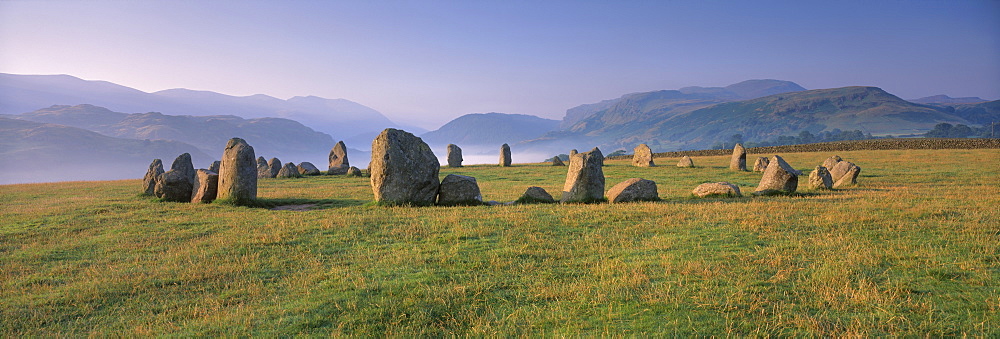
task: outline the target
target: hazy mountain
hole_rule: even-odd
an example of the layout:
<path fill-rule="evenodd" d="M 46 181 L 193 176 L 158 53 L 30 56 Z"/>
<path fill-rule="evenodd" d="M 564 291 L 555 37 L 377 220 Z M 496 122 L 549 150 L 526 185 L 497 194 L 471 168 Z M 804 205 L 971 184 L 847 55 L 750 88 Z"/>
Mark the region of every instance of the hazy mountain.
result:
<path fill-rule="evenodd" d="M 437 130 L 425 133 L 420 137 L 429 144 L 438 145 L 455 144 L 463 147 L 470 145 L 499 146 L 504 143 L 512 144 L 521 141 L 539 137 L 547 132 L 557 129 L 559 124 L 557 120 L 546 119 L 530 115 L 495 113 L 478 113 L 476 114 L 466 114 L 447 123 Z"/>
<path fill-rule="evenodd" d="M 205 116 L 169 115 L 156 112 L 127 114 L 114 112 L 105 108 L 91 105 L 63 106 L 51 107 L 27 113 L 8 116 L 19 119 L 58 124 L 82 128 L 108 136 L 131 139 L 168 140 L 183 141 L 216 158 L 220 157 L 228 140 L 233 137 L 242 137 L 253 147 L 258 156 L 278 157 L 285 161 L 306 161 L 315 162 L 324 159 L 335 142 L 329 135 L 315 131 L 295 121 L 282 118 L 266 118 L 246 119 L 230 115 Z"/>
<path fill-rule="evenodd" d="M 160 158 L 168 169 L 174 158 L 183 153 L 191 153 L 196 168 L 207 168 L 213 159 L 197 148 L 184 142 L 161 140 L 137 140 L 111 137 L 80 128 L 0 117 L 0 184 L 78 180 L 107 180 L 131 178 L 142 178 L 153 158 Z"/>
<path fill-rule="evenodd" d="M 693 108 L 698 105 L 706 106 L 711 104 L 729 101 L 744 100 L 782 93 L 802 91 L 807 90 L 793 82 L 780 80 L 764 79 L 762 80 L 749 80 L 723 87 L 701 87 L 697 86 L 685 87 L 675 91 L 660 91 L 626 94 L 619 98 L 602 101 L 598 103 L 582 105 L 568 109 L 559 129 L 569 130 L 577 123 L 599 112 L 610 109 L 621 101 L 649 95 L 653 93 L 670 93 L 657 99 L 657 105 L 668 106 L 671 100 L 677 100 L 677 104 L 672 106 Z M 661 111 L 663 107 L 659 107 Z"/>
<path fill-rule="evenodd" d="M 608 149 L 630 149 L 639 143 L 646 143 L 658 150 L 703 148 L 735 134 L 742 134 L 745 140 L 764 140 L 783 135 L 792 135 L 806 129 L 814 134 L 827 129 L 858 130 L 874 134 L 907 134 L 931 130 L 936 123 L 969 124 L 967 120 L 954 114 L 946 108 L 910 103 L 875 87 L 847 87 L 843 88 L 790 92 L 748 100 L 706 104 L 719 96 L 711 91 L 661 91 L 627 95 L 613 106 L 576 123 L 567 131 L 549 133 L 541 138 L 525 143 L 524 147 L 558 150 L 598 145 Z"/>
<path fill-rule="evenodd" d="M 946 95 L 935 95 L 916 99 L 908 100 L 911 102 L 923 104 L 960 104 L 979 103 L 988 101 L 978 97 L 965 97 L 953 98 Z"/>
<path fill-rule="evenodd" d="M 984 125 L 989 124 L 992 122 L 1000 122 L 1000 100 L 992 101 L 972 104 L 959 104 L 946 107 L 946 109 L 953 110 L 953 114 L 969 121 L 970 123 L 978 125 Z"/>
<path fill-rule="evenodd" d="M 292 98 L 284 100 L 260 94 L 242 97 L 226 95 L 208 91 L 199 91 L 184 89 L 174 89 L 149 93 L 104 81 L 89 81 L 66 75 L 20 75 L 0 73 L 0 114 L 17 114 L 55 105 L 67 105 L 90 104 L 107 108 L 117 112 L 160 112 L 171 115 L 233 115 L 245 118 L 275 117 L 293 119 L 322 132 L 336 136 L 341 139 L 362 135 L 371 136 L 370 140 L 385 127 L 401 127 L 411 130 L 420 130 L 409 126 L 399 126 L 380 113 L 366 106 L 344 99 L 326 99 L 313 96 Z"/>

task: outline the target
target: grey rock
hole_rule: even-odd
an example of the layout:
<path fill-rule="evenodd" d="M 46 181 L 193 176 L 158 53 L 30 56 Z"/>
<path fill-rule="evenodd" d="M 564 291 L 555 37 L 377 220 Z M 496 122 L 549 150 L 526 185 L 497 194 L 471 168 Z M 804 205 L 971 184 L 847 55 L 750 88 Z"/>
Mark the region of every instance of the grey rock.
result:
<path fill-rule="evenodd" d="M 343 141 L 339 141 L 331 150 L 328 157 L 329 165 L 328 174 L 333 175 L 340 175 L 345 174 L 350 167 L 346 146 Z"/>
<path fill-rule="evenodd" d="M 280 169 L 276 178 L 300 178 L 303 176 L 299 172 L 297 166 L 292 162 L 287 163 Z"/>
<path fill-rule="evenodd" d="M 686 156 L 686 155 L 681 158 L 677 164 L 677 167 L 684 167 L 682 168 L 694 167 L 693 159 L 689 156 Z"/>
<path fill-rule="evenodd" d="M 322 173 L 314 165 L 309 162 L 301 162 L 297 167 L 298 172 L 303 175 L 306 176 L 318 175 Z"/>
<path fill-rule="evenodd" d="M 818 166 L 809 174 L 808 184 L 811 189 L 831 189 L 833 186 L 833 182 L 831 178 L 830 174 L 826 167 L 822 166 Z"/>
<path fill-rule="evenodd" d="M 421 139 L 406 131 L 390 128 L 385 130 L 373 140 L 371 162 L 369 166 L 370 180 L 376 202 L 387 204 L 399 204 L 430 205 L 435 202 L 439 187 L 438 175 L 440 167 L 439 161 L 429 146 Z"/>
<path fill-rule="evenodd" d="M 154 159 L 150 165 L 143 179 L 143 189 L 144 195 L 155 195 L 155 190 L 157 179 L 160 174 L 164 173 L 162 162 L 160 159 Z"/>
<path fill-rule="evenodd" d="M 704 197 L 713 196 L 740 197 L 742 196 L 740 189 L 737 185 L 726 182 L 716 182 L 714 183 L 703 183 L 696 187 L 692 192 L 693 195 L 704 198 Z"/>
<path fill-rule="evenodd" d="M 551 162 L 553 167 L 554 166 L 565 166 L 565 163 L 557 156 L 555 158 L 554 156 Z"/>
<path fill-rule="evenodd" d="M 578 151 L 575 149 L 571 149 L 569 154 L 572 158 L 572 156 L 578 154 Z"/>
<path fill-rule="evenodd" d="M 754 193 L 756 195 L 787 194 L 794 193 L 797 189 L 799 172 L 792 167 L 779 156 L 775 155 L 771 159 L 767 168 L 764 173 L 762 178 Z"/>
<path fill-rule="evenodd" d="M 268 161 L 268 165 L 270 169 L 270 177 L 273 178 L 277 177 L 278 173 L 279 173 L 283 166 L 283 163 L 277 158 L 272 158 Z"/>
<path fill-rule="evenodd" d="M 612 187 L 607 194 L 608 201 L 612 203 L 618 203 L 640 201 L 659 201 L 656 183 L 654 181 L 638 178 L 631 178 Z"/>
<path fill-rule="evenodd" d="M 830 173 L 831 177 L 834 182 L 838 182 L 844 175 L 851 171 L 851 168 L 856 167 L 854 163 L 846 161 L 840 161 L 835 164 L 834 167 L 830 168 Z"/>
<path fill-rule="evenodd" d="M 345 174 L 346 176 L 353 177 L 360 177 L 362 176 L 362 172 L 359 168 L 352 166 L 351 166 Z"/>
<path fill-rule="evenodd" d="M 841 178 L 834 183 L 833 188 L 839 188 L 857 184 L 857 178 L 861 172 L 861 167 L 853 164 L 851 164 L 845 174 L 841 176 Z"/>
<path fill-rule="evenodd" d="M 632 162 L 633 166 L 640 167 L 651 167 L 655 166 L 652 155 L 651 149 L 645 144 L 640 144 L 634 148 L 633 160 Z"/>
<path fill-rule="evenodd" d="M 563 203 L 587 203 L 603 201 L 604 197 L 605 178 L 603 172 L 603 155 L 597 147 L 588 152 L 573 154 L 570 158 L 570 163 L 567 176 L 560 201 Z"/>
<path fill-rule="evenodd" d="M 447 161 L 449 167 L 462 167 L 463 158 L 462 153 L 462 149 L 458 146 L 450 143 L 447 147 Z"/>
<path fill-rule="evenodd" d="M 188 177 L 186 173 L 180 170 L 172 169 L 159 175 L 157 180 L 157 184 L 155 190 L 157 196 L 166 201 L 183 202 L 190 202 L 193 189 L 193 183 Z"/>
<path fill-rule="evenodd" d="M 446 206 L 467 205 L 482 205 L 482 196 L 478 185 L 474 177 L 453 174 L 449 174 L 441 181 L 437 201 L 438 205 Z"/>
<path fill-rule="evenodd" d="M 746 150 L 741 144 L 737 143 L 734 148 L 731 159 L 729 169 L 737 171 L 746 171 Z"/>
<path fill-rule="evenodd" d="M 208 170 L 215 173 L 218 173 L 220 169 L 221 163 L 221 161 L 213 161 L 213 163 L 209 166 Z M 261 159 L 263 158 L 258 158 Z"/>
<path fill-rule="evenodd" d="M 557 202 L 554 199 L 547 191 L 540 187 L 532 186 L 527 189 L 517 201 L 519 203 L 553 203 Z"/>
<path fill-rule="evenodd" d="M 219 176 L 216 172 L 203 169 L 199 169 L 196 173 L 196 179 L 192 191 L 191 203 L 209 203 L 213 201 L 217 198 Z"/>
<path fill-rule="evenodd" d="M 835 166 L 835 165 L 843 160 L 840 156 L 834 155 L 824 160 L 822 166 L 828 169 L 828 170 L 832 170 Z"/>
<path fill-rule="evenodd" d="M 769 162 L 768 158 L 764 157 L 758 157 L 755 162 L 753 166 L 753 171 L 756 172 L 764 172 L 769 164 Z"/>
<path fill-rule="evenodd" d="M 256 161 L 257 165 L 257 178 L 273 178 L 271 168 L 267 161 L 262 157 L 258 157 Z"/>
<path fill-rule="evenodd" d="M 501 146 L 500 151 L 499 166 L 504 167 L 508 167 L 512 164 L 510 147 L 506 143 Z"/>
<path fill-rule="evenodd" d="M 241 138 L 233 138 L 228 141 L 221 160 L 220 169 L 218 176 L 218 190 L 217 199 L 230 201 L 236 204 L 249 204 L 257 199 L 257 165 L 253 147 L 249 145 Z"/>

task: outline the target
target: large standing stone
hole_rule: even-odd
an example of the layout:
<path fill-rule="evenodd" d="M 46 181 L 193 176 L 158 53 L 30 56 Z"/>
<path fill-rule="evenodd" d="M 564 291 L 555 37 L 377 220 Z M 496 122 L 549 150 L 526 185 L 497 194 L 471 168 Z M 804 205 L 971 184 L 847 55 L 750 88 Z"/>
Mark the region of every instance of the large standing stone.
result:
<path fill-rule="evenodd" d="M 299 171 L 297 166 L 293 163 L 289 162 L 284 165 L 279 171 L 276 178 L 298 178 L 302 177 Z"/>
<path fill-rule="evenodd" d="M 164 172 L 161 159 L 154 159 L 150 165 L 144 177 L 143 182 L 143 189 L 144 195 L 155 195 L 155 190 L 157 179 L 157 177 Z"/>
<path fill-rule="evenodd" d="M 209 203 L 213 201 L 217 198 L 219 175 L 215 172 L 203 169 L 199 169 L 196 173 L 196 179 L 193 187 L 191 201 L 193 203 Z"/>
<path fill-rule="evenodd" d="M 753 166 L 753 171 L 756 172 L 764 172 L 769 164 L 769 162 L 768 158 L 764 157 L 758 157 L 755 162 Z"/>
<path fill-rule="evenodd" d="M 679 161 L 676 166 L 679 167 L 683 167 L 687 168 L 688 167 L 693 167 L 695 166 L 691 157 L 686 155 L 679 160 Z"/>
<path fill-rule="evenodd" d="M 516 202 L 519 203 L 554 203 L 555 201 L 553 197 L 546 191 L 542 187 L 533 186 L 528 188 Z"/>
<path fill-rule="evenodd" d="M 709 196 L 741 197 L 742 195 L 738 186 L 727 182 L 716 182 L 714 183 L 703 183 L 696 187 L 692 192 L 693 195 L 703 198 Z"/>
<path fill-rule="evenodd" d="M 466 205 L 483 205 L 480 189 L 474 177 L 452 174 L 448 174 L 441 182 L 437 200 L 437 204 L 445 206 Z"/>
<path fill-rule="evenodd" d="M 829 189 L 833 187 L 833 182 L 831 178 L 830 174 L 826 167 L 822 166 L 817 166 L 810 174 L 808 184 L 811 189 Z"/>
<path fill-rule="evenodd" d="M 731 159 L 729 168 L 732 170 L 741 171 L 746 171 L 746 150 L 741 144 L 737 143 L 734 148 Z"/>
<path fill-rule="evenodd" d="M 560 156 L 556 156 L 554 157 L 553 157 L 551 162 L 552 164 L 552 166 L 565 166 L 565 163 L 558 157 Z"/>
<path fill-rule="evenodd" d="M 631 178 L 614 186 L 608 191 L 607 196 L 609 202 L 614 203 L 641 201 L 659 201 L 656 183 L 654 181 L 638 178 Z"/>
<path fill-rule="evenodd" d="M 270 177 L 273 178 L 277 177 L 278 173 L 279 173 L 283 166 L 283 163 L 277 158 L 272 158 L 268 161 L 268 165 L 270 169 Z"/>
<path fill-rule="evenodd" d="M 309 175 L 307 176 L 318 175 L 322 173 L 314 165 L 309 162 L 301 162 L 297 167 L 298 172 L 303 175 Z M 346 175 L 346 170 L 345 173 Z"/>
<path fill-rule="evenodd" d="M 171 169 L 158 176 L 155 192 L 156 196 L 161 198 L 166 201 L 183 202 L 190 202 L 194 185 L 185 172 L 181 170 Z"/>
<path fill-rule="evenodd" d="M 768 166 L 764 173 L 762 178 L 754 193 L 756 195 L 786 194 L 795 192 L 797 188 L 799 172 L 792 167 L 779 156 L 776 155 L 772 157 Z"/>
<path fill-rule="evenodd" d="M 861 171 L 861 167 L 852 164 L 849 168 L 847 173 L 846 173 L 838 180 L 834 183 L 833 187 L 836 188 L 857 184 L 857 178 Z"/>
<path fill-rule="evenodd" d="M 331 150 L 329 154 L 329 165 L 328 174 L 333 175 L 338 175 L 345 174 L 350 167 L 347 155 L 347 148 L 343 141 L 339 141 Z"/>
<path fill-rule="evenodd" d="M 458 146 L 450 143 L 447 147 L 447 161 L 449 167 L 462 167 L 463 158 L 462 153 L 462 149 Z"/>
<path fill-rule="evenodd" d="M 833 168 L 830 169 L 830 173 L 831 177 L 834 182 L 838 182 L 844 175 L 851 171 L 851 168 L 857 167 L 855 164 L 847 161 L 840 161 L 835 164 Z"/>
<path fill-rule="evenodd" d="M 571 158 L 574 155 L 578 154 L 578 151 L 575 149 L 571 149 L 569 155 Z"/>
<path fill-rule="evenodd" d="M 580 202 L 587 203 L 603 201 L 604 197 L 605 178 L 602 169 L 604 157 L 600 150 L 596 147 L 590 151 L 571 155 L 567 176 L 560 201 L 564 203 L 571 203 Z"/>
<path fill-rule="evenodd" d="M 634 148 L 633 162 L 633 166 L 640 167 L 651 167 L 655 166 L 652 155 L 651 149 L 645 144 L 640 144 Z"/>
<path fill-rule="evenodd" d="M 257 178 L 273 178 L 271 168 L 267 161 L 262 157 L 258 157 L 256 161 L 257 163 Z"/>
<path fill-rule="evenodd" d="M 209 166 L 208 170 L 212 172 L 217 173 L 220 171 L 221 161 L 213 161 L 211 165 Z M 263 158 L 258 158 L 258 164 L 260 159 L 261 161 L 262 159 Z"/>
<path fill-rule="evenodd" d="M 822 166 L 828 169 L 828 170 L 832 170 L 835 166 L 835 165 L 843 160 L 840 156 L 836 155 L 834 155 L 824 160 Z"/>
<path fill-rule="evenodd" d="M 241 138 L 231 138 L 227 144 L 221 160 L 218 182 L 218 200 L 229 201 L 236 204 L 249 204 L 257 199 L 257 169 L 253 147 L 249 145 Z"/>
<path fill-rule="evenodd" d="M 440 168 L 439 162 L 431 149 L 422 139 L 402 130 L 388 128 L 372 141 L 372 154 L 369 169 L 371 184 L 376 202 L 390 204 L 430 205 L 434 203 L 439 189 L 438 173 Z"/>
<path fill-rule="evenodd" d="M 506 143 L 501 146 L 500 151 L 499 166 L 503 167 L 507 167 L 511 166 L 512 161 L 511 160 L 511 154 L 510 147 Z"/>

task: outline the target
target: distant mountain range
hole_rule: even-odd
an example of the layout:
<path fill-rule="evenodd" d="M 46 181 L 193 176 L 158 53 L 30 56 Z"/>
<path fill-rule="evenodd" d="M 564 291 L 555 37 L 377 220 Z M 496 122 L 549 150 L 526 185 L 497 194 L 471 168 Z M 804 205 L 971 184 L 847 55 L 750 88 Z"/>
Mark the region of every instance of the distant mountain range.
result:
<path fill-rule="evenodd" d="M 425 133 L 420 137 L 429 144 L 436 145 L 456 144 L 460 146 L 468 145 L 499 146 L 505 143 L 511 144 L 537 137 L 558 127 L 560 122 L 556 120 L 546 119 L 530 115 L 494 113 L 466 114 L 453 120 L 444 125 L 437 130 Z"/>
<path fill-rule="evenodd" d="M 988 101 L 978 97 L 967 97 L 953 98 L 946 95 L 935 95 L 917 99 L 907 100 L 914 103 L 927 104 L 968 104 L 985 102 Z"/>

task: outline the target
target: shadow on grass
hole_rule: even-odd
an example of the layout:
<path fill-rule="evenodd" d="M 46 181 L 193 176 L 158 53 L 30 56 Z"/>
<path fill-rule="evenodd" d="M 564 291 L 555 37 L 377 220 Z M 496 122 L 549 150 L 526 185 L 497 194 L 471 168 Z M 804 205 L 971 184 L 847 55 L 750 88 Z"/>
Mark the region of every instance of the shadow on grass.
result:
<path fill-rule="evenodd" d="M 252 203 L 239 205 L 244 207 L 277 210 L 304 211 L 318 210 L 334 208 L 355 207 L 362 206 L 370 202 L 368 200 L 350 199 L 318 199 L 296 198 L 258 198 Z M 227 202 L 219 202 L 225 204 Z"/>

